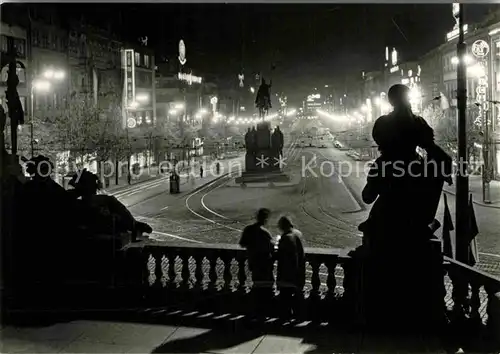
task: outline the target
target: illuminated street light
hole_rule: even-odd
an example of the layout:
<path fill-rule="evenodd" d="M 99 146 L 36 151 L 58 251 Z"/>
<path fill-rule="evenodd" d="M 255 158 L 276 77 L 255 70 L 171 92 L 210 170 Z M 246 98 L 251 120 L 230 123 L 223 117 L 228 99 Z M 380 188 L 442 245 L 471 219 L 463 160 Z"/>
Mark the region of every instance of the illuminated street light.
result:
<path fill-rule="evenodd" d="M 60 71 L 55 71 L 53 77 L 53 78 L 57 80 L 61 80 L 64 79 L 65 75 L 65 73 L 63 71 L 59 70 Z"/>
<path fill-rule="evenodd" d="M 63 71 L 59 70 L 47 69 L 49 70 L 44 71 L 43 73 L 43 77 L 47 79 L 53 79 L 60 80 L 64 78 L 65 77 L 65 73 Z"/>
<path fill-rule="evenodd" d="M 44 71 L 43 76 L 48 79 L 50 79 L 54 77 L 54 71 L 51 69 Z"/>
<path fill-rule="evenodd" d="M 412 87 L 409 92 L 409 97 L 410 101 L 417 100 L 421 98 L 421 94 L 420 90 L 416 87 Z"/>
<path fill-rule="evenodd" d="M 149 100 L 149 95 L 144 93 L 142 94 L 137 94 L 136 96 L 136 100 L 139 102 L 148 102 Z"/>
<path fill-rule="evenodd" d="M 469 55 L 468 54 L 464 56 L 464 61 L 467 66 L 473 62 L 473 58 Z M 459 62 L 459 60 L 457 56 L 455 56 L 451 58 L 451 62 L 453 65 L 457 65 Z"/>
<path fill-rule="evenodd" d="M 478 63 L 471 66 L 467 67 L 467 73 L 472 76 L 475 77 L 479 78 L 486 75 L 486 71 L 484 66 Z"/>
<path fill-rule="evenodd" d="M 37 91 L 41 91 L 41 92 L 50 90 L 51 86 L 51 84 L 49 81 L 45 80 L 34 80 L 32 86 L 33 84 L 33 89 Z"/>
<path fill-rule="evenodd" d="M 251 93 L 255 93 L 255 91 L 254 87 L 250 87 L 250 91 Z"/>

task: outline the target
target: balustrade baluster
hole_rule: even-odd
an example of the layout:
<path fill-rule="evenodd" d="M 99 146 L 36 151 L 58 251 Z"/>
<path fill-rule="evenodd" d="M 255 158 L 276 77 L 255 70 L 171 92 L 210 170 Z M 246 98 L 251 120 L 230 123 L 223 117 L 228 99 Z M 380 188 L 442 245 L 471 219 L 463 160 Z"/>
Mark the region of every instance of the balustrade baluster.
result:
<path fill-rule="evenodd" d="M 161 288 L 163 287 L 162 281 L 163 277 L 162 260 L 163 255 L 160 251 L 156 251 L 155 253 L 154 251 L 153 257 L 155 261 L 155 266 L 154 271 L 155 277 L 155 281 L 153 285 L 154 287 Z"/>
<path fill-rule="evenodd" d="M 209 273 L 209 277 L 210 281 L 209 288 L 212 290 L 217 290 L 217 277 L 218 279 L 216 267 L 217 265 L 217 261 L 218 257 L 215 255 L 210 255 L 209 258 L 209 267 L 210 265 Z"/>
<path fill-rule="evenodd" d="M 204 272 L 203 271 L 203 263 L 204 257 L 199 255 L 195 257 L 196 266 L 195 271 L 196 285 L 194 286 L 198 289 L 203 289 Z"/>
<path fill-rule="evenodd" d="M 448 273 L 453 285 L 452 294 L 452 298 L 454 303 L 453 308 L 453 312 L 455 319 L 460 320 L 465 318 L 465 309 L 467 301 L 468 284 L 463 274 L 461 274 L 459 270 L 453 267 Z"/>
<path fill-rule="evenodd" d="M 224 281 L 224 290 L 231 290 L 231 284 L 232 278 L 231 269 L 232 257 L 230 256 L 225 256 L 223 257 L 224 269 L 223 275 Z"/>
<path fill-rule="evenodd" d="M 316 260 L 311 260 L 310 263 L 312 269 L 311 282 L 312 289 L 311 290 L 310 296 L 314 299 L 318 299 L 320 296 L 320 289 L 319 291 L 320 286 L 319 269 L 321 264 L 320 262 Z"/>
<path fill-rule="evenodd" d="M 182 279 L 182 287 L 187 288 L 189 288 L 190 275 L 189 262 L 190 258 L 189 254 L 183 254 L 181 255 L 182 263 L 182 269 L 181 273 Z"/>
<path fill-rule="evenodd" d="M 150 263 L 150 257 L 152 256 L 148 249 L 144 251 L 142 260 L 141 264 L 141 268 L 144 270 L 141 273 L 141 283 L 147 287 L 149 286 L 150 276 L 151 275 L 150 266 L 149 261 Z"/>
<path fill-rule="evenodd" d="M 337 264 L 337 262 L 336 261 L 332 261 L 327 264 L 328 271 L 327 284 L 328 289 L 327 292 L 327 298 L 332 299 L 335 297 L 335 292 L 337 283 L 336 282 L 335 272 Z"/>
<path fill-rule="evenodd" d="M 487 324 L 489 331 L 498 342 L 500 342 L 499 338 L 498 333 L 500 333 L 500 288 L 497 283 L 497 286 L 490 286 L 488 285 L 484 287 L 488 295 L 487 311 L 488 317 Z"/>
<path fill-rule="evenodd" d="M 247 278 L 246 269 L 246 259 L 243 255 L 238 258 L 238 283 L 239 281 L 238 287 L 240 291 L 245 292 L 246 292 L 246 282 Z"/>
<path fill-rule="evenodd" d="M 470 304 L 470 318 L 475 321 L 481 321 L 481 319 L 479 311 L 481 303 L 480 302 L 480 294 L 479 296 L 481 284 L 476 281 L 478 280 L 474 279 L 470 282 L 471 293 Z"/>
<path fill-rule="evenodd" d="M 177 287 L 176 280 L 177 273 L 176 272 L 176 255 L 173 253 L 169 253 L 167 257 L 168 259 L 168 276 L 169 286 L 175 288 Z"/>

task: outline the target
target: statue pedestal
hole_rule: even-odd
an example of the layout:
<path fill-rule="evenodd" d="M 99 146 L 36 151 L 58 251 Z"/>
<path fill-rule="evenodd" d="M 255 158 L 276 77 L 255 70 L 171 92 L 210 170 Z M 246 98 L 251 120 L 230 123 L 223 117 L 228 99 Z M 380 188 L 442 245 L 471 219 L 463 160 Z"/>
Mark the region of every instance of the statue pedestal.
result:
<path fill-rule="evenodd" d="M 411 252 L 374 252 L 367 246 L 361 246 L 353 253 L 347 267 L 344 282 L 346 303 L 349 308 L 349 317 L 353 313 L 357 314 L 356 320 L 367 325 L 368 329 L 394 332 L 399 330 L 404 331 L 437 330 L 444 324 L 445 316 L 444 307 L 444 297 L 445 291 L 442 279 L 443 269 L 443 259 L 440 242 L 436 237 L 428 241 L 422 241 L 411 245 Z M 363 282 L 358 281 L 363 278 Z"/>
<path fill-rule="evenodd" d="M 240 177 L 236 178 L 236 183 L 279 182 L 289 182 L 289 177 L 281 171 L 278 149 L 271 147 L 271 139 L 270 124 L 267 122 L 262 122 L 257 125 L 256 140 L 256 146 L 254 151 L 247 151 L 245 158 L 245 170 Z"/>

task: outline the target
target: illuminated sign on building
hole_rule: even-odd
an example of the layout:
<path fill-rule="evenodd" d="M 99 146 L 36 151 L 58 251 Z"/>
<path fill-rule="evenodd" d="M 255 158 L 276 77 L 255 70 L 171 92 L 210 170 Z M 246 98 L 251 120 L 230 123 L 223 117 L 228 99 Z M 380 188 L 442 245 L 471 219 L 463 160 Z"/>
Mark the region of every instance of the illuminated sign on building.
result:
<path fill-rule="evenodd" d="M 196 83 L 201 84 L 203 78 L 195 76 L 191 74 L 182 73 L 178 73 L 178 78 L 179 80 L 187 82 L 190 86 L 192 83 Z"/>
<path fill-rule="evenodd" d="M 476 88 L 476 101 L 478 104 L 478 115 L 474 122 L 476 125 L 481 126 L 484 124 L 488 124 L 487 120 L 487 113 L 489 109 L 488 104 L 487 98 L 488 80 L 488 72 L 487 63 L 485 59 L 486 56 L 489 52 L 489 46 L 484 40 L 479 40 L 474 42 L 471 50 L 473 55 L 478 59 L 478 63 L 479 69 L 477 70 L 478 76 L 478 85 Z"/>
<path fill-rule="evenodd" d="M 390 69 L 390 73 L 393 73 L 398 71 L 399 70 L 399 66 L 395 65 L 397 66 L 395 66 Z"/>
<path fill-rule="evenodd" d="M 218 98 L 215 96 L 213 96 L 210 101 L 211 105 L 212 105 L 212 109 L 214 114 L 216 113 L 216 109 L 218 101 Z"/>
<path fill-rule="evenodd" d="M 450 41 L 458 37 L 459 35 L 459 28 L 457 27 L 458 28 L 454 28 L 451 32 L 447 33 L 446 37 L 447 41 Z M 468 25 L 466 24 L 464 25 L 463 26 L 463 30 L 464 34 L 467 33 L 468 29 Z"/>
<path fill-rule="evenodd" d="M 178 59 L 181 65 L 185 65 L 186 61 L 187 63 L 186 52 L 186 47 L 184 41 L 181 39 L 179 42 L 179 54 Z"/>
<path fill-rule="evenodd" d="M 393 48 L 393 50 L 391 54 L 391 62 L 393 66 L 397 65 L 398 61 L 398 54 L 395 48 Z"/>
<path fill-rule="evenodd" d="M 127 119 L 127 127 L 130 128 L 135 128 L 137 124 L 136 120 L 134 119 L 136 118 L 131 117 Z"/>
<path fill-rule="evenodd" d="M 126 107 L 130 107 L 134 105 L 135 99 L 135 58 L 133 49 L 128 49 L 124 51 L 125 59 L 125 87 Z"/>
<path fill-rule="evenodd" d="M 487 42 L 483 40 L 478 40 L 473 43 L 472 48 L 471 50 L 473 55 L 477 58 L 482 59 L 488 55 L 489 51 L 489 46 Z"/>

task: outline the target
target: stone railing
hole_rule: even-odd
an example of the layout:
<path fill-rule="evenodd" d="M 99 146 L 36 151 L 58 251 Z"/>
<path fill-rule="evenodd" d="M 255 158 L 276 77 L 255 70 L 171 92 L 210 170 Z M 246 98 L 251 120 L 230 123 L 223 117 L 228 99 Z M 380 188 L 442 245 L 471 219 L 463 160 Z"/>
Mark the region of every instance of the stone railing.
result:
<path fill-rule="evenodd" d="M 158 242 L 145 242 L 128 245 L 124 250 L 126 271 L 125 275 L 127 291 L 136 295 L 144 305 L 175 308 L 198 311 L 202 309 L 212 312 L 239 315 L 244 314 L 246 309 L 251 308 L 250 296 L 253 285 L 246 258 L 246 252 L 237 245 L 221 244 L 165 244 Z M 306 282 L 301 313 L 303 319 L 329 321 L 333 319 L 342 322 L 348 319 L 352 323 L 363 322 L 363 312 L 359 297 L 362 281 L 357 278 L 355 261 L 347 255 L 348 250 L 338 249 L 306 248 Z M 448 306 L 450 320 L 462 320 L 483 322 L 494 333 L 500 329 L 500 279 L 487 274 L 450 259 L 445 259 L 444 266 L 445 275 L 444 280 L 446 295 L 442 302 Z"/>
<path fill-rule="evenodd" d="M 452 319 L 457 322 L 467 322 L 474 327 L 486 323 L 490 333 L 500 339 L 500 278 L 494 276 L 445 256 L 444 262 L 446 274 L 444 283 L 452 286 L 447 288 L 447 305 L 452 311 Z"/>
<path fill-rule="evenodd" d="M 156 242 L 132 244 L 126 248 L 125 262 L 127 269 L 127 287 L 134 288 L 136 294 L 149 304 L 159 306 L 163 305 L 199 308 L 209 306 L 212 310 L 227 313 L 241 314 L 251 307 L 249 296 L 253 285 L 247 262 L 246 251 L 238 246 L 230 244 L 191 244 L 165 245 Z M 306 248 L 306 285 L 304 289 L 303 314 L 309 319 L 326 316 L 332 313 L 337 315 L 341 312 L 352 318 L 356 310 L 354 301 L 350 301 L 349 292 L 355 289 L 356 284 L 346 284 L 347 275 L 350 269 L 349 265 L 351 261 L 346 250 L 338 249 Z"/>

